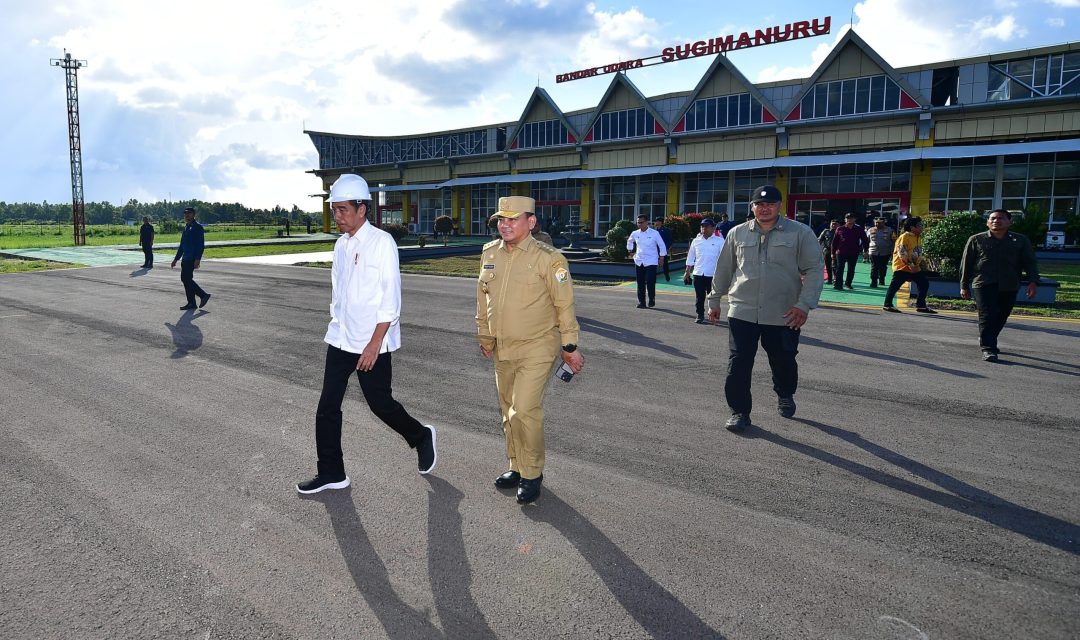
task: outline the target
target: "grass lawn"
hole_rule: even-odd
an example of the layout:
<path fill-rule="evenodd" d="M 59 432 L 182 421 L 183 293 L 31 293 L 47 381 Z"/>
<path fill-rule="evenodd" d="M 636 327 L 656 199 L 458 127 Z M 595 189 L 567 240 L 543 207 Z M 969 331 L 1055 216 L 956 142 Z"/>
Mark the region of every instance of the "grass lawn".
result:
<path fill-rule="evenodd" d="M 1054 306 L 1017 304 L 1012 313 L 1033 316 L 1074 318 L 1080 320 L 1080 264 L 1048 263 L 1041 266 L 1041 277 L 1058 281 L 1060 285 L 1056 295 L 1056 302 Z M 932 306 L 940 308 L 976 311 L 975 302 L 970 300 L 930 298 Z"/>
<path fill-rule="evenodd" d="M 204 258 L 226 258 L 304 253 L 331 251 L 334 246 L 334 242 L 322 242 L 320 243 L 282 244 L 246 246 L 207 247 L 204 251 Z"/>
<path fill-rule="evenodd" d="M 470 256 L 452 256 L 415 260 L 401 263 L 400 267 L 401 273 L 413 273 L 459 277 L 476 278 L 479 274 L 482 257 L 478 254 Z M 619 281 L 589 280 L 574 279 L 574 283 L 579 285 L 596 286 L 613 286 L 618 285 Z M 300 265 L 321 268 L 330 268 L 331 262 L 309 262 Z"/>
<path fill-rule="evenodd" d="M 64 268 L 80 267 L 83 265 L 61 263 L 43 260 L 8 259 L 0 258 L 0 273 L 9 273 L 28 272 Z"/>
<path fill-rule="evenodd" d="M 52 248 L 74 246 L 72 229 L 70 225 L 62 227 L 58 234 L 56 225 L 45 226 L 0 224 L 0 249 Z M 91 246 L 103 246 L 127 244 L 138 244 L 139 226 L 99 225 L 88 225 L 86 243 Z M 271 239 L 277 237 L 277 226 L 254 226 L 248 227 L 233 225 L 208 225 L 205 240 Z M 179 242 L 181 233 L 177 232 L 168 234 L 158 233 L 155 237 L 155 243 L 171 243 Z"/>

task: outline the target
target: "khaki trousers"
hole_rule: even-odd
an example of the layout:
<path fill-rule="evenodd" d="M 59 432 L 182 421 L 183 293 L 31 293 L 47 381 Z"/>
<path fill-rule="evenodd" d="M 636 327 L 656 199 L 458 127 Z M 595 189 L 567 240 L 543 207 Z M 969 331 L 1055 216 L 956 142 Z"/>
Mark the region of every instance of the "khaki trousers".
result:
<path fill-rule="evenodd" d="M 542 403 L 544 394 L 555 368 L 562 359 L 553 359 L 549 350 L 546 356 L 513 360 L 495 361 L 496 383 L 502 415 L 502 424 L 505 436 L 510 470 L 518 471 L 524 479 L 535 479 L 543 473 L 545 458 L 543 422 L 544 414 Z"/>

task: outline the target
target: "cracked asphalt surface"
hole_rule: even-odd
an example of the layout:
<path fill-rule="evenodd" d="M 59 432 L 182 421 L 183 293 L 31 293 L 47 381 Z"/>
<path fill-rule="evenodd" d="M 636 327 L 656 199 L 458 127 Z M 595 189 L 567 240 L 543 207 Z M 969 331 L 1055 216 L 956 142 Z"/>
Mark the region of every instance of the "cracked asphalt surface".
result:
<path fill-rule="evenodd" d="M 343 446 L 353 487 L 301 500 L 293 483 L 314 473 L 313 420 L 321 381 L 329 300 L 328 271 L 207 261 L 196 276 L 213 298 L 204 311 L 183 313 L 179 270 L 111 267 L 0 275 L 0 479 L 5 487 L 0 525 L 0 638 L 1074 638 L 1080 635 L 1080 324 L 1014 318 L 1002 334 L 1002 363 L 981 363 L 971 315 L 899 316 L 849 306 L 812 311 L 802 342 L 797 417 L 779 418 L 763 352 L 755 370 L 753 428 L 741 436 L 724 431 L 723 373 L 727 355 L 727 329 L 693 324 L 693 298 L 661 294 L 656 310 L 637 310 L 632 290 L 577 288 L 586 370 L 568 384 L 553 382 L 546 402 L 548 462 L 542 499 L 524 509 L 490 483 L 506 467 L 492 370 L 473 342 L 474 283 L 467 279 L 403 276 L 403 349 L 394 355 L 395 394 L 416 417 L 439 428 L 439 462 L 433 477 L 418 476 L 412 451 L 369 413 L 355 383 L 346 401 Z"/>

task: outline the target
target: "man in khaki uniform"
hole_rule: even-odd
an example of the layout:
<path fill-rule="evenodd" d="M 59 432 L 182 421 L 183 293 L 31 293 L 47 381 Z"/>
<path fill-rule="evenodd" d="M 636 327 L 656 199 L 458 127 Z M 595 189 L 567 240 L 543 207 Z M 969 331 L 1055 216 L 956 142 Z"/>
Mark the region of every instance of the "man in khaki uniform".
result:
<path fill-rule="evenodd" d="M 565 363 L 574 374 L 582 369 L 584 360 L 577 346 L 579 330 L 574 308 L 573 291 L 567 262 L 560 252 L 533 239 L 530 232 L 536 223 L 534 198 L 520 196 L 500 197 L 497 224 L 501 238 L 484 246 L 477 290 L 477 337 L 483 357 L 494 358 L 496 380 L 510 469 L 494 481 L 498 488 L 518 487 L 517 502 L 533 502 L 539 496 L 544 463 L 543 396 L 548 382 L 558 364 Z"/>

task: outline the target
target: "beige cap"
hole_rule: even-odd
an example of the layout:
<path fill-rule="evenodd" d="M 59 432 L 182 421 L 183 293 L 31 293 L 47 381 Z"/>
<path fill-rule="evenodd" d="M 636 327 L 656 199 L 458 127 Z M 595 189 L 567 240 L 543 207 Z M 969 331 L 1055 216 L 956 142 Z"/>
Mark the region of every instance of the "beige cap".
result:
<path fill-rule="evenodd" d="M 517 218 L 525 213 L 535 214 L 535 201 L 532 197 L 518 196 L 508 196 L 499 198 L 499 205 L 498 210 L 495 215 L 502 217 L 513 219 Z"/>

